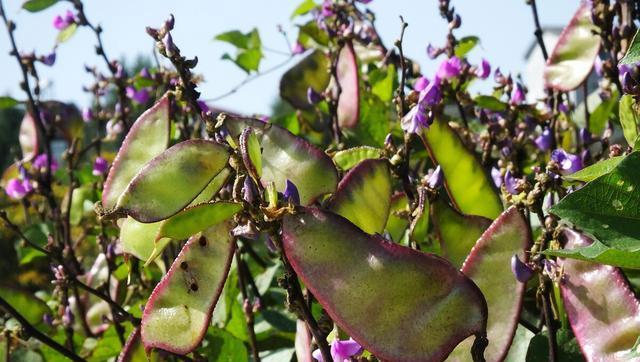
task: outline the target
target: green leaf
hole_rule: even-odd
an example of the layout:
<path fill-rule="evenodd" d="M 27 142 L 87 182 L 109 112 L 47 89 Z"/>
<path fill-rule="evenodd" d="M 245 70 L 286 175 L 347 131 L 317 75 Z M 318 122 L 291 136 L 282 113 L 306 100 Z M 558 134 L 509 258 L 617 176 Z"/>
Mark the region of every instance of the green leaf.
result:
<path fill-rule="evenodd" d="M 486 306 L 481 293 L 473 283 L 443 259 L 392 243 L 379 236 L 366 234 L 347 220 L 332 213 L 310 208 L 302 208 L 295 214 L 285 216 L 283 220 L 283 247 L 288 259 L 298 275 L 338 326 L 381 360 L 412 361 L 443 361 L 459 342 L 469 336 L 483 331 L 486 324 Z"/>
<path fill-rule="evenodd" d="M 564 272 L 564 282 L 560 284 L 561 294 L 565 310 L 574 333 L 586 360 L 591 361 L 626 361 L 632 359 L 624 358 L 632 354 L 631 350 L 640 334 L 640 305 L 624 276 L 618 269 L 608 266 L 576 260 L 564 260 L 560 262 Z M 588 246 L 590 241 L 575 231 L 565 230 L 565 236 L 567 240 L 566 247 L 571 248 Z"/>
<path fill-rule="evenodd" d="M 148 223 L 141 223 L 130 217 L 127 217 L 120 226 L 120 235 L 119 239 L 124 253 L 130 254 L 141 260 L 146 261 L 150 260 L 155 249 L 163 249 L 170 241 L 170 239 L 159 240 L 157 237 L 158 231 L 162 222 Z"/>
<path fill-rule="evenodd" d="M 460 58 L 464 58 L 479 42 L 479 38 L 476 36 L 467 36 L 458 40 L 454 50 L 455 55 Z"/>
<path fill-rule="evenodd" d="M 573 223 L 606 245 L 617 249 L 629 251 L 640 251 L 640 229 L 636 226 L 640 218 L 640 157 L 640 152 L 635 151 L 622 160 L 614 170 L 592 181 L 580 189 L 568 195 L 549 210 L 566 221 Z"/>
<path fill-rule="evenodd" d="M 329 38 L 326 32 L 318 27 L 316 20 L 311 20 L 303 25 L 299 26 L 298 42 L 299 42 L 306 48 L 313 48 L 317 45 L 323 46 L 327 46 L 329 42 Z"/>
<path fill-rule="evenodd" d="M 320 50 L 316 50 L 308 55 L 286 72 L 283 75 L 280 82 L 280 96 L 296 108 L 303 109 L 314 109 L 307 99 L 307 92 L 308 88 L 312 88 L 317 92 L 324 92 L 330 80 L 329 66 L 329 62 L 325 54 Z"/>
<path fill-rule="evenodd" d="M 587 2 L 582 2 L 568 25 L 564 29 L 546 64 L 544 71 L 545 86 L 563 92 L 568 92 L 578 87 L 586 78 L 593 67 L 594 61 L 600 48 L 600 41 L 599 28 L 594 25 L 591 20 L 591 4 Z"/>
<path fill-rule="evenodd" d="M 372 71 L 368 74 L 371 85 L 371 92 L 380 98 L 384 102 L 390 102 L 394 95 L 394 91 L 395 89 L 394 85 L 396 81 L 396 70 L 394 64 L 390 64 L 386 67 L 386 71 L 384 68 L 380 69 L 376 69 Z"/>
<path fill-rule="evenodd" d="M 59 44 L 63 43 L 67 41 L 74 35 L 77 30 L 78 26 L 76 23 L 72 23 L 65 28 L 59 32 L 56 38 L 56 44 Z"/>
<path fill-rule="evenodd" d="M 443 120 L 443 119 L 437 118 L 430 127 L 423 132 L 421 138 L 428 150 L 431 158 L 435 164 L 440 164 L 445 180 L 445 186 L 455 206 L 464 214 L 483 216 L 490 219 L 495 219 L 503 210 L 502 203 L 489 177 L 478 160 L 475 154 L 468 150 L 454 130 Z"/>
<path fill-rule="evenodd" d="M 584 362 L 585 359 L 576 341 L 572 336 L 571 331 L 565 329 L 561 329 L 556 332 L 556 337 L 558 348 L 558 361 L 569 362 Z M 531 339 L 526 356 L 526 362 L 549 362 L 549 346 L 548 333 L 545 329 L 541 334 L 536 335 Z"/>
<path fill-rule="evenodd" d="M 382 149 L 366 146 L 361 146 L 339 151 L 334 154 L 333 160 L 337 166 L 343 170 L 347 171 L 353 167 L 357 164 L 365 160 L 370 159 L 376 159 L 381 157 L 383 151 Z"/>
<path fill-rule="evenodd" d="M 634 64 L 640 62 L 640 38 L 638 35 L 640 31 L 636 31 L 636 33 L 625 55 L 619 62 L 619 64 Z"/>
<path fill-rule="evenodd" d="M 36 326 L 42 324 L 42 318 L 45 313 L 52 313 L 45 303 L 45 302 L 35 297 L 33 293 L 4 286 L 0 286 L 0 297 L 21 313 L 29 323 Z"/>
<path fill-rule="evenodd" d="M 57 0 L 28 0 L 23 3 L 22 8 L 30 12 L 38 12 L 46 9 L 57 3 Z"/>
<path fill-rule="evenodd" d="M 155 240 L 163 238 L 170 238 L 174 240 L 182 240 L 231 218 L 242 209 L 242 205 L 238 203 L 227 201 L 220 201 L 216 202 L 206 203 L 187 208 L 166 220 L 162 221 Z"/>
<path fill-rule="evenodd" d="M 12 107 L 16 106 L 19 102 L 15 99 L 11 97 L 7 96 L 1 96 L 0 99 L 0 109 L 12 108 Z"/>
<path fill-rule="evenodd" d="M 563 176 L 564 179 L 571 181 L 577 181 L 588 182 L 593 180 L 601 176 L 610 172 L 615 169 L 620 162 L 624 159 L 624 156 L 616 156 L 608 159 L 602 160 L 590 166 L 569 175 Z"/>
<path fill-rule="evenodd" d="M 288 131 L 278 126 L 253 119 L 245 119 L 228 116 L 225 122 L 230 134 L 236 139 L 245 127 L 252 127 L 258 138 L 262 149 L 263 169 L 261 182 L 266 188 L 270 181 L 274 183 L 277 191 L 283 192 L 286 185 L 286 180 L 293 182 L 298 188 L 301 204 L 305 205 L 312 202 L 322 195 L 334 192 L 338 182 L 337 170 L 329 157 L 322 151 L 301 137 L 295 136 Z"/>
<path fill-rule="evenodd" d="M 165 219 L 175 214 L 191 203 L 226 165 L 229 158 L 229 152 L 220 144 L 206 140 L 193 139 L 176 144 L 151 160 L 145 166 L 131 181 L 119 199 L 116 208 L 121 213 L 125 213 L 139 221 L 149 223 Z"/>
<path fill-rule="evenodd" d="M 569 249 L 551 250 L 545 250 L 542 254 L 559 257 L 580 260 L 609 265 L 630 269 L 640 269 L 640 251 L 636 251 L 632 252 L 610 248 L 596 240 L 589 246 L 578 247 Z"/>
<path fill-rule="evenodd" d="M 245 51 L 239 52 L 234 62 L 237 65 L 248 73 L 252 71 L 257 71 L 259 67 L 260 62 L 263 57 L 262 49 L 250 49 Z"/>
<path fill-rule="evenodd" d="M 216 175 L 203 191 L 188 205 L 193 206 L 203 203 L 211 201 L 216 194 L 221 190 L 228 180 L 231 173 L 230 168 L 225 168 L 217 175 Z"/>
<path fill-rule="evenodd" d="M 387 222 L 390 208 L 390 202 L 392 189 L 390 169 L 388 161 L 383 159 L 365 160 L 349 171 L 338 185 L 338 189 L 327 205 L 327 209 L 344 217 L 369 234 L 382 233 Z"/>
<path fill-rule="evenodd" d="M 458 212 L 442 201 L 438 201 L 433 204 L 432 210 L 432 217 L 434 225 L 436 229 L 436 234 L 443 252 L 443 256 L 455 266 L 461 268 L 470 251 L 491 223 L 491 220 L 480 216 L 465 215 Z"/>
<path fill-rule="evenodd" d="M 223 362 L 250 361 L 249 360 L 247 349 L 242 340 L 238 339 L 228 332 L 218 328 L 210 328 L 206 336 L 206 339 L 209 343 L 205 349 L 207 358 L 212 361 Z"/>
<path fill-rule="evenodd" d="M 637 110 L 637 105 L 632 95 L 623 95 L 620 100 L 619 109 L 619 117 L 625 139 L 629 145 L 633 145 L 638 136 L 638 128 L 640 121 L 640 116 Z"/>
<path fill-rule="evenodd" d="M 479 95 L 474 98 L 474 101 L 478 107 L 486 109 L 493 111 L 502 111 L 506 109 L 508 105 L 495 97 L 486 95 Z"/>
<path fill-rule="evenodd" d="M 312 10 L 317 6 L 315 2 L 312 0 L 304 0 L 303 2 L 298 5 L 298 6 L 293 12 L 290 17 L 290 19 L 294 19 L 295 17 L 309 13 Z"/>
<path fill-rule="evenodd" d="M 347 129 L 343 130 L 347 139 L 348 145 L 353 146 L 367 145 L 371 146 L 382 147 L 384 143 L 385 137 L 390 133 L 390 124 L 389 120 L 394 118 L 395 113 L 389 111 L 391 110 L 388 104 L 382 101 L 377 96 L 366 92 L 360 96 L 362 97 L 360 104 L 361 109 L 359 122 L 355 128 Z"/>
<path fill-rule="evenodd" d="M 167 94 L 152 107 L 141 115 L 131 127 L 121 146 L 109 172 L 102 194 L 102 206 L 106 209 L 112 209 L 133 178 L 147 162 L 164 151 L 168 146 L 170 135 L 170 102 Z"/>
<path fill-rule="evenodd" d="M 226 42 L 236 47 L 237 50 L 235 58 L 228 54 L 224 54 L 221 59 L 223 59 L 232 61 L 242 69 L 248 73 L 258 70 L 260 62 L 263 57 L 262 49 L 262 45 L 258 30 L 255 28 L 247 33 L 243 33 L 237 30 L 226 32 L 218 35 L 213 39 Z"/>
<path fill-rule="evenodd" d="M 526 356 L 530 343 L 531 339 L 534 337 L 534 333 L 530 331 L 526 328 L 521 325 L 519 325 L 516 330 L 516 332 L 508 354 L 504 361 L 507 362 L 521 362 L 526 360 Z"/>
<path fill-rule="evenodd" d="M 533 242 L 527 222 L 517 208 L 512 206 L 496 219 L 489 228 L 476 243 L 464 263 L 461 270 L 465 275 L 472 279 L 482 292 L 486 300 L 488 308 L 487 337 L 491 342 L 484 351 L 485 358 L 490 361 L 502 361 L 506 356 L 517 328 L 526 286 L 515 278 L 511 270 L 511 260 L 514 254 L 526 261 L 528 257 L 526 252 Z M 459 345 L 448 358 L 452 360 L 466 361 L 469 357 L 469 352 L 472 346 L 472 340 L 468 339 Z"/>
<path fill-rule="evenodd" d="M 237 30 L 232 30 L 218 35 L 213 39 L 225 42 L 233 45 L 238 48 L 245 49 L 249 49 L 249 41 L 250 39 L 249 34 L 244 34 Z"/>
<path fill-rule="evenodd" d="M 589 129 L 591 133 L 599 135 L 604 131 L 607 121 L 608 121 L 615 116 L 617 112 L 616 109 L 618 106 L 618 91 L 614 90 L 612 93 L 610 98 L 603 101 L 597 106 L 591 114 L 590 117 Z"/>
<path fill-rule="evenodd" d="M 234 240 L 230 233 L 233 223 L 227 222 L 215 226 L 189 239 L 174 262 L 169 271 L 155 288 L 144 309 L 141 326 L 141 335 L 145 348 L 160 348 L 177 354 L 187 354 L 196 348 L 201 342 L 210 323 L 212 311 L 221 293 L 228 274 L 235 246 Z"/>

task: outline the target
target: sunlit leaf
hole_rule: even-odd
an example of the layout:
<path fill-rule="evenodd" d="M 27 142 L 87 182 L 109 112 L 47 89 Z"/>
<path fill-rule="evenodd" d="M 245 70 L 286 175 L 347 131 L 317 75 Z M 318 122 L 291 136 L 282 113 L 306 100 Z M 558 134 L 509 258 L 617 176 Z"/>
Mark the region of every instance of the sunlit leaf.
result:
<path fill-rule="evenodd" d="M 601 176 L 610 172 L 615 169 L 620 162 L 624 159 L 624 156 L 616 156 L 608 159 L 602 160 L 590 166 L 569 175 L 564 176 L 562 177 L 566 179 L 572 181 L 579 181 L 588 182 L 593 180 Z"/>
<path fill-rule="evenodd" d="M 0 96 L 0 109 L 12 108 L 12 107 L 16 106 L 19 102 L 15 99 L 11 97 L 7 96 Z"/>
<path fill-rule="evenodd" d="M 633 145 L 638 136 L 638 128 L 640 125 L 640 116 L 637 109 L 638 107 L 632 95 L 623 95 L 620 100 L 619 107 L 619 117 L 625 139 L 629 145 Z"/>
<path fill-rule="evenodd" d="M 386 68 L 377 69 L 370 71 L 368 75 L 371 86 L 371 92 L 380 98 L 384 102 L 390 102 L 394 95 L 396 79 L 396 69 L 393 64 L 389 64 Z"/>
<path fill-rule="evenodd" d="M 640 37 L 637 35 L 640 31 L 636 31 L 632 41 L 625 55 L 619 62 L 619 64 L 635 64 L 640 62 Z"/>
<path fill-rule="evenodd" d="M 457 57 L 462 58 L 466 56 L 470 51 L 474 49 L 479 42 L 479 38 L 476 36 L 467 36 L 459 39 L 456 44 L 454 52 Z"/>
<path fill-rule="evenodd" d="M 57 3 L 57 0 L 28 0 L 23 3 L 22 8 L 30 12 L 38 12 L 46 9 Z"/>
<path fill-rule="evenodd" d="M 633 152 L 618 164 L 613 171 L 597 178 L 580 189 L 569 194 L 549 210 L 564 220 L 574 224 L 586 232 L 594 236 L 605 245 L 622 250 L 631 251 L 640 251 L 640 229 L 636 226 L 640 218 L 640 157 L 640 152 Z"/>
<path fill-rule="evenodd" d="M 133 178 L 147 162 L 164 151 L 168 146 L 170 134 L 170 104 L 169 99 L 166 94 L 152 107 L 141 115 L 131 127 L 121 146 L 109 172 L 102 195 L 102 204 L 105 209 L 112 209 L 116 204 L 118 199 Z"/>
<path fill-rule="evenodd" d="M 213 227 L 189 239 L 167 273 L 155 288 L 145 307 L 142 319 L 141 330 L 142 339 L 146 348 L 159 348 L 179 354 L 189 353 L 198 346 L 204 337 L 211 318 L 212 311 L 222 291 L 230 266 L 235 245 L 230 233 L 233 223 L 227 222 Z"/>
<path fill-rule="evenodd" d="M 474 246 L 464 263 L 461 270 L 465 275 L 472 279 L 482 292 L 487 302 L 489 314 L 487 329 L 487 336 L 490 342 L 485 351 L 485 357 L 490 361 L 501 361 L 506 357 L 518 325 L 526 285 L 516 279 L 511 270 L 511 260 L 513 255 L 517 255 L 522 260 L 528 260 L 526 252 L 533 241 L 526 221 L 517 208 L 512 206 L 496 219 Z M 459 345 L 449 357 L 450 361 L 468 361 L 468 351 L 472 344 L 472 340 L 467 340 Z"/>
<path fill-rule="evenodd" d="M 376 235 L 368 235 L 340 216 L 316 209 L 300 209 L 297 214 L 285 216 L 283 223 L 283 243 L 286 256 L 299 276 L 336 323 L 352 337 L 381 360 L 432 361 L 442 361 L 459 342 L 468 336 L 483 332 L 486 321 L 486 307 L 482 295 L 474 284 L 443 259 L 392 243 Z"/>
<path fill-rule="evenodd" d="M 226 165 L 229 155 L 225 147 L 215 142 L 204 140 L 188 140 L 173 146 L 151 160 L 145 166 L 131 181 L 119 199 L 116 208 L 119 212 L 126 213 L 135 219 L 142 222 L 156 222 L 167 218 L 175 214 L 188 205 L 210 182 Z"/>
<path fill-rule="evenodd" d="M 162 250 L 170 241 L 170 239 L 157 240 L 158 231 L 162 222 L 148 223 L 141 223 L 128 216 L 120 225 L 120 241 L 123 252 L 130 254 L 141 260 L 146 261 L 150 259 L 155 248 Z"/>
<path fill-rule="evenodd" d="M 72 23 L 59 32 L 56 38 L 56 43 L 59 44 L 63 43 L 67 41 L 76 33 L 78 26 L 76 23 Z"/>
<path fill-rule="evenodd" d="M 327 205 L 328 209 L 344 217 L 369 234 L 382 233 L 385 227 L 389 213 L 392 185 L 389 164 L 387 160 L 365 160 L 349 171 L 342 179 L 335 194 Z"/>
<path fill-rule="evenodd" d="M 206 202 L 211 201 L 215 195 L 219 192 L 228 180 L 231 173 L 230 169 L 225 167 L 219 174 L 215 176 L 207 186 L 188 206 L 192 206 Z"/>
<path fill-rule="evenodd" d="M 591 2 L 582 2 L 570 22 L 561 33 L 557 43 L 548 60 L 544 70 L 545 86 L 563 92 L 571 91 L 579 86 L 586 78 L 591 71 L 600 47 L 600 40 L 599 29 L 591 22 Z"/>
<path fill-rule="evenodd" d="M 421 137 L 434 163 L 439 164 L 444 174 L 445 186 L 455 206 L 464 214 L 485 216 L 490 219 L 496 218 L 503 210 L 502 203 L 488 175 L 474 154 L 466 148 L 459 136 L 441 119 L 436 119 L 430 127 L 424 131 Z"/>
<path fill-rule="evenodd" d="M 623 361 L 631 359 L 624 357 L 631 355 L 633 347 L 640 333 L 640 304 L 629 287 L 625 278 L 619 270 L 614 267 L 574 260 L 563 260 L 562 264 L 564 271 L 564 276 L 560 286 L 565 309 L 570 321 L 571 327 L 586 359 L 592 361 Z M 589 240 L 575 232 L 568 230 L 564 233 L 567 238 L 566 248 L 584 247 L 589 245 Z"/>
<path fill-rule="evenodd" d="M 293 12 L 290 17 L 292 19 L 296 17 L 297 16 L 306 14 L 312 10 L 317 6 L 315 2 L 312 0 L 305 0 L 299 4 Z"/>
<path fill-rule="evenodd" d="M 366 146 L 361 146 L 343 150 L 336 152 L 333 156 L 333 160 L 338 167 L 343 170 L 348 171 L 357 164 L 365 160 L 370 159 L 376 159 L 381 157 L 383 151 L 382 149 Z"/>
<path fill-rule="evenodd" d="M 218 224 L 230 218 L 242 209 L 242 205 L 234 202 L 226 201 L 213 202 L 201 204 L 187 208 L 179 213 L 166 220 L 162 221 L 156 237 L 157 240 L 165 237 L 177 240 L 185 239 L 208 228 Z"/>

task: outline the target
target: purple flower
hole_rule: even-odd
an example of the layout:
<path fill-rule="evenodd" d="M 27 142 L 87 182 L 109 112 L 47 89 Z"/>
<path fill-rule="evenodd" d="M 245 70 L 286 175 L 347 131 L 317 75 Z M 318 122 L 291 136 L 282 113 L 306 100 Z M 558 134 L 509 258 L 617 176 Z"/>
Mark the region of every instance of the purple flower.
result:
<path fill-rule="evenodd" d="M 109 164 L 106 159 L 103 158 L 99 156 L 95 159 L 93 166 L 92 174 L 95 176 L 100 176 L 105 174 L 109 166 Z"/>
<path fill-rule="evenodd" d="M 495 167 L 492 167 L 491 172 L 491 176 L 493 180 L 496 187 L 500 188 L 502 185 L 503 181 L 501 173 L 499 169 Z"/>
<path fill-rule="evenodd" d="M 40 60 L 44 65 L 51 66 L 55 63 L 56 59 L 56 55 L 55 51 L 47 55 L 40 58 Z"/>
<path fill-rule="evenodd" d="M 308 87 L 307 92 L 307 100 L 309 104 L 314 105 L 322 101 L 322 95 L 313 89 L 312 87 Z"/>
<path fill-rule="evenodd" d="M 83 121 L 85 122 L 89 122 L 93 119 L 94 115 L 92 110 L 90 107 L 87 107 L 83 108 L 81 113 Z"/>
<path fill-rule="evenodd" d="M 583 145 L 587 145 L 591 143 L 592 139 L 592 136 L 590 131 L 586 128 L 581 128 L 579 132 L 579 135 Z"/>
<path fill-rule="evenodd" d="M 419 99 L 419 103 L 420 103 L 426 106 L 433 106 L 440 102 L 441 98 L 440 85 L 440 80 L 437 76 L 432 82 L 428 84 L 426 88 L 421 91 Z"/>
<path fill-rule="evenodd" d="M 334 362 L 347 362 L 351 361 L 351 357 L 358 355 L 362 353 L 363 349 L 360 344 L 359 344 L 351 338 L 343 341 L 336 338 L 331 344 L 330 352 Z M 312 354 L 313 358 L 314 358 L 319 362 L 324 362 L 320 350 L 316 349 Z"/>
<path fill-rule="evenodd" d="M 518 256 L 514 254 L 511 260 L 511 269 L 514 275 L 519 282 L 524 283 L 531 279 L 534 274 L 534 270 L 526 264 L 520 260 Z"/>
<path fill-rule="evenodd" d="M 197 102 L 200 108 L 201 112 L 205 112 L 206 113 L 210 111 L 210 110 L 209 106 L 203 101 L 199 100 Z"/>
<path fill-rule="evenodd" d="M 324 0 L 322 5 L 321 8 L 321 16 L 324 17 L 329 17 L 335 14 L 334 13 L 332 6 L 332 0 Z"/>
<path fill-rule="evenodd" d="M 534 141 L 534 142 L 539 149 L 543 151 L 548 151 L 550 148 L 552 143 L 553 137 L 551 132 L 550 129 L 545 127 L 542 132 L 540 136 L 537 137 Z"/>
<path fill-rule="evenodd" d="M 68 305 L 64 308 L 64 312 L 62 318 L 62 322 L 64 326 L 69 327 L 74 323 L 74 316 L 70 306 Z"/>
<path fill-rule="evenodd" d="M 562 175 L 571 174 L 578 171 L 583 168 L 583 163 L 580 156 L 572 154 L 567 152 L 562 149 L 555 149 L 551 155 L 551 159 L 559 165 L 561 170 L 560 171 Z"/>
<path fill-rule="evenodd" d="M 147 67 L 144 67 L 140 70 L 139 75 L 140 77 L 149 79 L 150 77 L 151 79 L 151 75 Z"/>
<path fill-rule="evenodd" d="M 301 54 L 306 50 L 302 43 L 301 43 L 298 41 L 296 41 L 292 49 L 292 54 L 296 55 Z"/>
<path fill-rule="evenodd" d="M 26 196 L 29 192 L 33 190 L 31 185 L 28 180 L 21 180 L 18 178 L 11 178 L 7 183 L 5 190 L 8 196 L 13 199 L 19 200 Z"/>
<path fill-rule="evenodd" d="M 603 75 L 602 64 L 602 60 L 598 55 L 595 59 L 594 64 L 594 69 L 596 73 L 599 77 L 602 77 Z"/>
<path fill-rule="evenodd" d="M 250 204 L 252 204 L 255 200 L 255 194 L 256 194 L 253 183 L 252 179 L 249 177 L 245 177 L 243 187 L 242 189 L 243 193 L 243 200 Z"/>
<path fill-rule="evenodd" d="M 441 51 L 441 50 L 431 45 L 433 44 L 429 43 L 426 50 L 427 54 L 430 59 L 434 59 L 440 55 Z"/>
<path fill-rule="evenodd" d="M 633 95 L 637 95 L 640 94 L 640 85 L 636 79 L 632 76 L 630 71 L 624 73 L 621 77 L 623 81 L 621 81 L 624 93 Z"/>
<path fill-rule="evenodd" d="M 513 105 L 517 105 L 521 104 L 524 100 L 525 99 L 525 95 L 524 90 L 520 83 L 517 83 L 512 93 L 511 100 L 511 104 Z"/>
<path fill-rule="evenodd" d="M 47 154 L 39 154 L 32 162 L 33 167 L 37 169 L 41 172 L 44 172 L 48 166 L 48 158 Z M 51 172 L 55 172 L 58 168 L 58 164 L 56 160 L 52 156 L 51 171 Z"/>
<path fill-rule="evenodd" d="M 118 120 L 116 119 L 112 119 L 107 122 L 106 127 L 107 138 L 113 140 L 111 139 L 115 139 L 118 134 L 122 133 L 123 129 L 122 123 Z"/>
<path fill-rule="evenodd" d="M 459 76 L 462 70 L 462 62 L 458 57 L 454 56 L 452 58 L 446 59 L 442 61 L 436 74 L 437 77 L 441 79 L 447 79 Z"/>
<path fill-rule="evenodd" d="M 480 65 L 477 70 L 475 75 L 482 79 L 484 79 L 488 78 L 491 73 L 491 66 L 489 62 L 485 59 L 483 58 Z"/>
<path fill-rule="evenodd" d="M 494 78 L 495 82 L 502 84 L 506 84 L 507 82 L 507 78 L 504 76 L 499 67 L 495 70 L 494 74 Z"/>
<path fill-rule="evenodd" d="M 59 30 L 63 30 L 75 22 L 75 17 L 72 11 L 68 10 L 64 16 L 58 15 L 54 18 L 53 22 L 53 26 L 57 29 Z"/>
<path fill-rule="evenodd" d="M 418 133 L 424 128 L 428 128 L 431 122 L 431 120 L 423 103 L 419 103 L 411 109 L 401 120 L 401 127 L 405 132 L 412 133 Z"/>
<path fill-rule="evenodd" d="M 517 187 L 518 179 L 513 176 L 510 170 L 507 170 L 504 177 L 504 182 L 505 188 L 510 194 L 515 195 L 519 193 L 517 189 Z"/>
<path fill-rule="evenodd" d="M 443 174 L 440 165 L 438 165 L 428 178 L 427 181 L 427 185 L 432 189 L 434 189 L 438 187 L 442 184 L 443 178 Z"/>
<path fill-rule="evenodd" d="M 295 184 L 288 179 L 286 181 L 286 185 L 283 193 L 284 199 L 293 203 L 294 204 L 298 204 L 300 203 L 300 199 L 298 190 Z"/>
<path fill-rule="evenodd" d="M 144 104 L 149 100 L 150 96 L 149 91 L 145 88 L 138 90 L 137 90 L 132 86 L 128 86 L 126 89 L 126 93 L 127 97 L 137 102 L 137 103 Z"/>
<path fill-rule="evenodd" d="M 414 88 L 414 90 L 419 92 L 423 90 L 429 85 L 429 81 L 426 77 L 422 76 L 420 76 L 416 81 L 413 88 Z"/>

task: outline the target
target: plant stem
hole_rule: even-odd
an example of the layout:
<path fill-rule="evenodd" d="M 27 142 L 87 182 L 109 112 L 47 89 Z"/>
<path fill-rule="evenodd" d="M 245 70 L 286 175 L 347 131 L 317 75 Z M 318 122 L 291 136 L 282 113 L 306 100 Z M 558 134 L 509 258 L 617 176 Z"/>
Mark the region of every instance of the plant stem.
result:
<path fill-rule="evenodd" d="M 245 315 L 249 337 L 250 346 L 254 361 L 256 362 L 260 362 L 260 359 L 257 347 L 257 340 L 254 328 L 254 322 L 253 307 L 248 295 L 247 286 L 247 275 L 248 269 L 246 266 L 242 257 L 240 249 L 236 246 L 235 254 L 237 266 L 239 284 L 243 300 L 243 308 Z"/>
<path fill-rule="evenodd" d="M 0 296 L 0 307 L 21 323 L 28 335 L 32 336 L 46 345 L 59 352 L 72 361 L 84 362 L 85 360 L 69 350 L 38 330 L 33 326 L 14 308 L 4 299 Z"/>
<path fill-rule="evenodd" d="M 548 54 L 547 49 L 545 45 L 543 37 L 543 32 L 539 20 L 538 12 L 536 2 L 536 0 L 529 0 L 529 4 L 531 7 L 534 20 L 535 28 L 534 34 L 537 40 L 539 46 L 541 50 L 545 61 L 548 59 Z"/>

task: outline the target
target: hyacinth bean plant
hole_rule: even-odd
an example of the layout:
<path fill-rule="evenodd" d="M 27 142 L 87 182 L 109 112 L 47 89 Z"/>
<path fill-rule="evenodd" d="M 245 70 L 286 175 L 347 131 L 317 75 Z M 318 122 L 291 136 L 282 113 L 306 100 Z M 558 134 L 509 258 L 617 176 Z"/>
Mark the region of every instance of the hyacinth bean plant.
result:
<path fill-rule="evenodd" d="M 155 44 L 156 64 L 133 72 L 107 55 L 100 25 L 88 17 L 81 0 L 26 0 L 22 8 L 34 13 L 53 6 L 61 13 L 52 20 L 59 47 L 81 30 L 95 34 L 96 51 L 105 64 L 85 68 L 96 79 L 84 89 L 94 97 L 91 106 L 78 111 L 75 105 L 41 99 L 39 74 L 56 65 L 56 54 L 25 53 L 15 41 L 19 28 L 0 4 L 0 12 L 22 80 L 23 97 L 0 97 L 0 108 L 25 110 L 12 162 L 0 179 L 0 234 L 3 276 L 0 280 L 0 359 L 4 361 L 530 361 L 640 361 L 640 222 L 640 36 L 634 37 L 640 18 L 638 1 L 596 0 L 581 2 L 552 49 L 542 37 L 535 0 L 529 0 L 534 34 L 544 60 L 544 96 L 533 100 L 520 77 L 500 71 L 499 59 L 470 61 L 478 37 L 463 36 L 462 17 L 447 0 L 435 3 L 449 31 L 440 45 L 427 45 L 425 54 L 404 54 L 402 37 L 412 28 L 400 17 L 396 42 L 386 45 L 376 31 L 375 17 L 364 0 L 304 0 L 292 13 L 297 29 L 279 85 L 283 109 L 269 116 L 221 112 L 199 92 L 196 54 L 183 54 L 171 31 L 180 24 L 172 15 L 160 26 L 147 27 L 150 43 Z M 248 74 L 245 83 L 267 72 L 259 68 L 264 51 L 258 30 L 233 30 L 216 36 L 216 46 L 235 46 L 235 53 L 223 56 Z M 414 60 L 424 58 L 437 63 L 437 71 L 424 74 Z M 489 92 L 470 92 L 474 83 L 484 83 Z M 57 155 L 52 144 L 62 139 L 65 151 Z"/>

